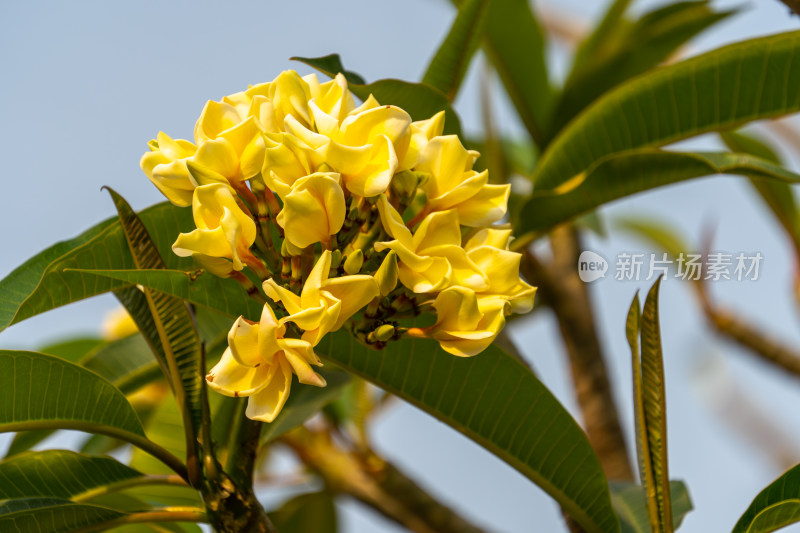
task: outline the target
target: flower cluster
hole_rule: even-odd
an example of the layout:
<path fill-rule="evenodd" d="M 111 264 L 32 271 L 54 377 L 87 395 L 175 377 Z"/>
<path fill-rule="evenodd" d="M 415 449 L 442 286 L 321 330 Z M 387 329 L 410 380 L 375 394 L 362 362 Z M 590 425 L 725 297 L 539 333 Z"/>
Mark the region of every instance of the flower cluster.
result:
<path fill-rule="evenodd" d="M 209 385 L 226 396 L 249 396 L 247 417 L 272 422 L 287 399 L 294 373 L 300 383 L 324 387 L 325 381 L 312 367 L 322 364 L 313 350 L 325 335 L 346 325 L 364 343 L 378 349 L 403 336 L 434 338 L 444 350 L 458 356 L 473 356 L 486 348 L 495 339 L 510 312 L 525 313 L 532 307 L 535 289 L 519 278 L 520 254 L 510 251 L 511 230 L 492 226 L 505 216 L 510 186 L 489 183 L 488 173 L 472 170 L 479 153 L 466 149 L 455 135 L 443 135 L 444 113 L 416 122 L 400 107 L 380 104 L 372 95 L 358 106 L 342 74 L 323 84 L 313 74 L 304 77 L 287 70 L 272 81 L 206 104 L 194 130 L 194 143 L 159 133 L 140 162 L 143 171 L 174 205 L 191 206 L 196 229 L 179 236 L 172 247 L 178 256 L 191 256 L 202 268 L 218 276 L 235 278 L 267 302 L 257 323 L 240 316 L 228 334 L 229 347 L 207 377 Z M 414 319 L 424 313 L 436 314 L 434 324 L 418 328 Z"/>

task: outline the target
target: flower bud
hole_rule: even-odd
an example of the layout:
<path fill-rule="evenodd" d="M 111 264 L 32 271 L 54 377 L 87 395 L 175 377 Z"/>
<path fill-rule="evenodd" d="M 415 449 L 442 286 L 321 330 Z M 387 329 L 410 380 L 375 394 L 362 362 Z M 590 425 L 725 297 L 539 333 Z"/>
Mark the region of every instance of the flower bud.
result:
<path fill-rule="evenodd" d="M 386 296 L 396 287 L 398 280 L 398 268 L 397 255 L 395 251 L 391 250 L 387 255 L 381 265 L 376 272 L 374 277 L 378 284 L 381 296 Z"/>
<path fill-rule="evenodd" d="M 364 262 L 364 258 L 363 253 L 360 249 L 356 249 L 347 256 L 344 263 L 344 269 L 347 274 L 354 275 L 360 271 L 362 267 Z"/>
<path fill-rule="evenodd" d="M 385 342 L 393 338 L 395 334 L 395 329 L 393 325 L 389 324 L 385 324 L 375 329 L 372 336 L 376 341 L 381 342 Z"/>
<path fill-rule="evenodd" d="M 342 260 L 342 252 L 338 249 L 332 251 L 331 256 L 331 265 L 330 267 L 332 273 L 337 270 L 341 264 Z"/>

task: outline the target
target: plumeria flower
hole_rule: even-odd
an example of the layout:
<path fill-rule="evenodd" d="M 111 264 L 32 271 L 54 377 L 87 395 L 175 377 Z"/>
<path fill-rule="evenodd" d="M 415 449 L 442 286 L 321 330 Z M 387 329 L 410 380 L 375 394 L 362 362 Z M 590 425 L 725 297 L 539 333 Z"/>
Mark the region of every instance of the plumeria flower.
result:
<path fill-rule="evenodd" d="M 256 238 L 256 229 L 254 221 L 240 208 L 230 187 L 226 185 L 216 183 L 197 187 L 194 192 L 192 207 L 193 217 L 197 228 L 189 233 L 181 233 L 172 247 L 175 254 L 182 257 L 191 256 L 214 272 L 225 272 L 226 268 L 238 271 L 244 268 L 244 258 L 248 258 L 252 255 L 249 250 Z"/>
<path fill-rule="evenodd" d="M 308 277 L 299 296 L 271 279 L 264 281 L 264 291 L 271 299 L 282 304 L 289 314 L 286 320 L 290 320 L 304 331 L 301 338 L 308 341 L 314 346 L 329 332 L 336 331 L 351 317 L 367 304 L 379 295 L 379 287 L 374 278 L 368 275 L 350 275 L 329 279 L 331 260 L 331 251 L 324 250 Z"/>
<path fill-rule="evenodd" d="M 339 174 L 318 172 L 297 180 L 283 198 L 284 204 L 276 221 L 284 230 L 286 238 L 291 244 L 302 249 L 317 242 L 329 243 L 331 237 L 341 229 L 345 219 L 345 198 L 341 187 Z"/>
<path fill-rule="evenodd" d="M 425 212 L 431 212 L 455 209 L 458 213 L 460 223 L 467 226 L 479 227 L 491 224 L 499 220 L 506 214 L 510 185 L 496 185 L 488 184 L 488 170 L 480 173 L 471 170 L 478 153 L 464 148 L 457 136 L 451 135 L 433 138 L 421 152 L 415 170 L 430 174 L 429 178 L 422 183 L 421 187 L 427 198 Z"/>
<path fill-rule="evenodd" d="M 496 298 L 509 302 L 511 312 L 522 314 L 529 312 L 533 306 L 536 289 L 520 279 L 519 270 L 522 254 L 507 250 L 512 237 L 510 229 L 482 229 L 467 241 L 465 248 L 467 255 L 487 276 L 489 283 L 487 287 L 478 292 L 480 298 Z"/>
<path fill-rule="evenodd" d="M 379 251 L 389 249 L 396 252 L 399 263 L 399 278 L 402 284 L 416 293 L 425 293 L 438 291 L 455 284 L 482 289 L 488 287 L 488 281 L 485 274 L 471 261 L 461 246 L 461 232 L 457 214 L 454 210 L 431 214 L 423 220 L 413 235 L 403 222 L 402 217 L 389 203 L 384 195 L 377 201 L 384 230 L 396 240 L 375 243 L 375 249 Z"/>
<path fill-rule="evenodd" d="M 437 321 L 434 325 L 424 329 L 414 328 L 409 329 L 410 336 L 429 337 L 435 339 L 445 351 L 457 356 L 468 357 L 478 354 L 491 344 L 505 324 L 505 301 L 498 299 L 479 299 L 473 290 L 462 287 L 451 287 L 438 294 L 432 306 L 437 310 Z"/>
<path fill-rule="evenodd" d="M 187 140 L 173 139 L 163 132 L 159 132 L 155 140 L 150 141 L 149 146 L 151 151 L 144 154 L 140 161 L 140 166 L 147 176 L 169 201 L 178 206 L 183 207 L 191 205 L 193 192 L 197 184 L 191 176 L 186 163 L 187 159 L 195 155 L 197 149 L 196 145 Z"/>
<path fill-rule="evenodd" d="M 289 396 L 293 374 L 297 375 L 300 383 L 322 387 L 326 384 L 324 379 L 312 369 L 310 365 L 321 366 L 321 362 L 314 352 L 311 344 L 300 339 L 285 338 L 285 319 L 278 321 L 270 306 L 265 304 L 259 323 L 252 323 L 241 317 L 235 322 L 228 335 L 229 346 L 207 376 L 206 381 L 213 388 L 224 395 L 236 397 L 249 397 L 246 413 L 247 418 L 271 423 L 279 413 Z"/>

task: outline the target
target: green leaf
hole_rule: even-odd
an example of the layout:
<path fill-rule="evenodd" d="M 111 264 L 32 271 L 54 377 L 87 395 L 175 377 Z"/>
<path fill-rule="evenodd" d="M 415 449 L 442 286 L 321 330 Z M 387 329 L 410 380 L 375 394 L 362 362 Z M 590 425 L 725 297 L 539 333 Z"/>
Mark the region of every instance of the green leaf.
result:
<path fill-rule="evenodd" d="M 800 521 L 800 464 L 790 469 L 759 493 L 748 508 L 740 518 L 733 529 L 733 533 L 768 533 Z"/>
<path fill-rule="evenodd" d="M 111 342 L 90 353 L 79 362 L 83 366 L 97 373 L 109 381 L 123 393 L 129 394 L 150 383 L 161 376 L 161 371 L 147 343 L 140 334 L 134 334 Z"/>
<path fill-rule="evenodd" d="M 19 267 L 0 282 L 0 331 L 13 324 L 40 313 L 86 298 L 122 287 L 122 283 L 73 272 L 64 272 L 65 268 L 130 269 L 135 267 L 119 223 L 114 219 L 105 221 L 90 229 L 77 238 L 57 244 L 38 254 Z M 175 256 L 171 251 L 171 245 L 180 231 L 190 231 L 193 226 L 191 210 L 162 203 L 143 211 L 140 215 L 170 269 L 192 269 L 192 261 Z"/>
<path fill-rule="evenodd" d="M 321 356 L 410 402 L 463 433 L 499 456 L 543 488 L 590 532 L 613 532 L 619 529 L 611 507 L 605 478 L 598 460 L 581 429 L 541 382 L 517 360 L 493 346 L 475 358 L 458 358 L 444 352 L 435 343 L 410 339 L 391 343 L 380 353 L 358 343 L 348 331 L 329 334 L 316 349 Z M 146 271 L 96 273 L 115 276 L 163 291 L 176 290 L 175 296 L 201 299 L 208 297 L 196 291 L 187 291 L 188 283 L 171 283 L 186 277 L 184 273 Z M 239 298 L 218 301 L 220 310 L 235 316 L 245 313 L 249 298 L 243 293 Z M 413 365 L 415 352 L 423 352 Z"/>
<path fill-rule="evenodd" d="M 649 74 L 632 79 L 605 94 L 568 125 L 553 142 L 543 156 L 534 179 L 536 186 L 541 189 L 552 189 L 576 176 L 607 155 L 639 147 L 660 146 L 708 132 L 732 128 L 751 121 L 780 116 L 800 110 L 800 32 L 790 32 L 729 45 L 687 60 L 655 70 Z"/>
<path fill-rule="evenodd" d="M 552 111 L 552 99 L 553 92 L 548 79 L 545 36 L 528 0 L 490 0 L 485 31 L 484 49 L 496 70 L 520 118 L 531 137 L 538 146 L 542 147 Z"/>
<path fill-rule="evenodd" d="M 750 180 L 753 186 L 791 239 L 797 254 L 800 255 L 800 214 L 794 194 L 789 184 L 763 180 Z M 781 160 L 774 150 L 763 141 L 750 134 L 746 134 L 742 132 L 721 132 L 720 137 L 729 149 L 736 152 L 748 153 L 781 166 Z"/>
<path fill-rule="evenodd" d="M 333 498 L 331 494 L 323 491 L 315 493 L 303 494 L 292 498 L 287 501 L 278 509 L 269 513 L 269 517 L 276 529 L 282 533 L 336 533 L 338 529 L 338 521 Z"/>
<path fill-rule="evenodd" d="M 39 452 L 30 452 L 0 461 L 0 499 L 7 499 L 50 496 L 67 499 L 78 496 L 95 488 L 143 477 L 141 473 L 109 457 L 91 456 L 65 450 L 48 450 Z"/>
<path fill-rule="evenodd" d="M 623 533 L 651 533 L 645 489 L 640 485 L 633 483 L 610 482 L 612 504 L 620 519 Z M 693 510 L 693 506 L 688 489 L 682 481 L 670 481 L 670 488 L 671 498 L 673 505 L 673 521 L 675 528 L 679 528 L 686 514 Z"/>
<path fill-rule="evenodd" d="M 272 423 L 266 424 L 261 433 L 261 440 L 262 444 L 272 441 L 288 431 L 302 424 L 310 418 L 321 411 L 324 407 L 338 398 L 350 381 L 349 374 L 339 371 L 326 370 L 321 372 L 327 383 L 327 387 L 321 388 L 294 383 L 289 398 L 280 413 Z"/>
<path fill-rule="evenodd" d="M 672 516 L 668 471 L 666 408 L 665 396 L 663 362 L 659 321 L 658 302 L 658 295 L 661 279 L 659 276 L 649 292 L 645 302 L 641 320 L 641 368 L 636 361 L 636 354 L 632 347 L 634 355 L 634 388 L 637 420 L 637 437 L 639 441 L 639 455 L 642 481 L 647 493 L 650 522 L 654 532 L 670 533 L 674 530 Z M 633 324 L 631 320 L 633 310 L 629 313 L 628 326 L 629 342 Z"/>
<path fill-rule="evenodd" d="M 56 356 L 71 362 L 77 362 L 91 352 L 99 348 L 107 343 L 105 340 L 91 337 L 71 339 L 45 345 L 37 349 L 38 352 Z"/>
<path fill-rule="evenodd" d="M 341 331 L 328 335 L 316 348 L 323 360 L 331 361 L 407 401 L 461 432 L 511 465 L 547 492 L 588 532 L 614 532 L 619 530 L 617 519 L 611 507 L 607 484 L 600 463 L 579 426 L 540 381 L 523 364 L 494 346 L 471 358 L 459 358 L 445 352 L 433 341 L 407 339 L 390 343 L 381 351 L 372 350 L 358 343 L 349 332 Z"/>
<path fill-rule="evenodd" d="M 188 272 L 172 270 L 81 270 L 82 275 L 104 277 L 131 284 L 139 284 L 171 295 L 197 305 L 206 306 L 231 316 L 242 315 L 249 319 L 258 320 L 264 305 L 249 297 L 243 287 L 233 280 L 224 280 L 209 273 Z"/>
<path fill-rule="evenodd" d="M 618 36 L 627 21 L 624 16 L 632 0 L 612 0 L 603 17 L 593 30 L 579 44 L 575 52 L 570 76 L 574 76 L 586 67 L 608 55 L 619 40 Z"/>
<path fill-rule="evenodd" d="M 681 153 L 649 148 L 644 148 L 602 157 L 575 179 L 554 190 L 537 190 L 523 208 L 517 231 L 539 233 L 612 201 L 655 188 L 695 178 L 724 173 L 795 183 L 800 182 L 800 176 L 768 161 L 745 154 L 715 153 Z"/>
<path fill-rule="evenodd" d="M 426 120 L 440 111 L 445 110 L 444 133 L 461 135 L 460 122 L 446 95 L 434 87 L 421 83 L 415 83 L 394 79 L 383 79 L 367 84 L 361 84 L 348 82 L 348 86 L 352 93 L 362 100 L 366 100 L 371 93 L 383 105 L 391 104 L 402 108 L 415 120 Z M 319 58 L 292 57 L 291 59 L 302 62 L 333 78 L 338 72 L 345 72 L 337 53 Z"/>
<path fill-rule="evenodd" d="M 176 398 L 185 418 L 187 442 L 194 443 L 202 423 L 201 389 L 204 385 L 203 377 L 205 369 L 201 368 L 199 339 L 192 314 L 184 301 L 167 294 L 144 287 L 141 291 L 137 288 L 128 288 L 116 293 L 134 320 L 139 330 L 161 363 L 166 376 L 171 377 Z M 126 239 L 137 269 L 166 269 L 166 265 L 142 221 L 124 199 L 111 188 L 107 188 L 113 199 Z"/>
<path fill-rule="evenodd" d="M 647 13 L 634 23 L 617 24 L 616 33 L 602 53 L 595 54 L 592 60 L 573 70 L 566 82 L 556 109 L 553 128 L 556 133 L 582 110 L 599 96 L 623 82 L 657 66 L 673 54 L 688 41 L 713 25 L 734 14 L 736 10 L 715 12 L 706 1 L 684 1 L 667 4 Z"/>
<path fill-rule="evenodd" d="M 103 432 L 109 430 L 144 437 L 144 431 L 135 412 L 123 395 L 112 385 L 96 374 L 77 365 L 55 357 L 33 352 L 0 350 L 0 368 L 5 369 L 0 375 L 0 432 L 50 428 L 75 429 L 90 432 Z"/>
<path fill-rule="evenodd" d="M 322 72 L 332 78 L 338 73 L 343 74 L 349 84 L 361 85 L 366 85 L 365 79 L 357 73 L 345 69 L 343 65 L 339 54 L 334 53 L 329 55 L 315 58 L 293 57 L 289 59 L 296 60 L 304 63 Z"/>
<path fill-rule="evenodd" d="M 177 457 L 186 457 L 186 446 L 182 418 L 175 401 L 162 401 L 146 424 L 147 434 L 153 441 L 164 448 Z M 190 487 L 162 486 L 149 486 L 130 490 L 126 492 L 152 505 L 185 506 L 195 506 L 202 505 L 198 492 Z M 139 471 L 151 474 L 169 474 L 173 472 L 163 464 L 150 455 L 134 447 L 129 465 Z"/>
<path fill-rule="evenodd" d="M 64 533 L 94 526 L 125 516 L 125 513 L 99 506 L 84 504 L 78 504 L 63 500 L 51 498 L 26 498 L 28 499 L 8 500 L 0 505 L 0 531 L 35 533 Z"/>
<path fill-rule="evenodd" d="M 483 35 L 484 27 L 489 0 L 465 0 L 460 6 L 456 18 L 447 35 L 432 59 L 423 77 L 422 82 L 438 89 L 447 96 L 450 101 L 454 101 L 468 68 L 471 60 Z"/>

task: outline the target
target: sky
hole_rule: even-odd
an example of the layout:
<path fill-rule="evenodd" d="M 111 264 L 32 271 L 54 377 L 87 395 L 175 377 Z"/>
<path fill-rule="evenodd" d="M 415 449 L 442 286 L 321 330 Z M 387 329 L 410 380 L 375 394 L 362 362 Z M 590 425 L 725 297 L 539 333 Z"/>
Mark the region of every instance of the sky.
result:
<path fill-rule="evenodd" d="M 163 200 L 137 166 L 147 142 L 161 129 L 173 137 L 188 138 L 205 102 L 272 78 L 286 68 L 311 71 L 288 57 L 340 53 L 346 67 L 371 80 L 387 77 L 418 80 L 453 18 L 453 9 L 443 0 L 295 2 L 116 2 L 86 1 L 63 3 L 33 1 L 0 3 L 0 122 L 0 155 L 5 167 L 0 190 L 0 277 L 55 241 L 71 238 L 114 212 L 102 185 L 110 185 L 139 209 Z M 755 495 L 782 471 L 762 453 L 735 434 L 719 415 L 719 400 L 730 387 L 766 419 L 777 421 L 800 458 L 800 391 L 795 380 L 761 364 L 744 351 L 710 335 L 685 282 L 668 278 L 662 286 L 661 310 L 667 390 L 671 475 L 687 483 L 697 509 L 686 518 L 681 532 L 728 531 Z M 793 268 L 784 237 L 741 178 L 707 178 L 640 195 L 603 210 L 606 220 L 639 212 L 671 222 L 697 246 L 701 229 L 714 226 L 717 250 L 763 254 L 759 280 L 713 282 L 713 296 L 794 346 L 799 342 L 797 309 L 791 289 Z M 374 427 L 375 446 L 448 504 L 491 531 L 511 533 L 564 531 L 558 508 L 541 490 L 487 451 L 412 406 L 398 405 Z M 634 292 L 647 290 L 653 281 L 615 281 L 611 275 L 590 285 L 619 408 L 631 443 L 633 433 L 630 358 L 624 336 L 624 320 Z M 21 323 L 0 334 L 2 348 L 32 348 L 74 332 L 95 333 L 104 313 L 117 305 L 105 295 Z M 552 317 L 541 312 L 534 319 L 518 321 L 511 330 L 544 382 L 576 416 L 568 371 Z M 696 53 L 748 37 L 795 29 L 798 23 L 777 0 L 753 0 L 749 3 L 720 1 L 719 7 L 745 6 L 745 12 L 698 39 L 689 52 Z M 350 501 L 341 507 L 345 533 L 394 532 L 400 529 Z M 474 65 L 455 105 L 467 132 L 479 133 L 478 68 Z M 620 252 L 650 253 L 651 249 L 637 239 L 613 233 L 609 238 L 590 236 L 586 246 L 612 262 Z M 598 16 L 605 2 L 539 0 L 538 5 L 580 24 Z M 498 122 L 505 134 L 519 134 L 522 129 L 497 91 Z M 550 54 L 556 79 L 566 71 L 565 51 L 553 46 Z M 703 138 L 682 147 L 718 148 L 713 138 Z M 656 3 L 642 0 L 635 5 L 639 11 Z"/>

